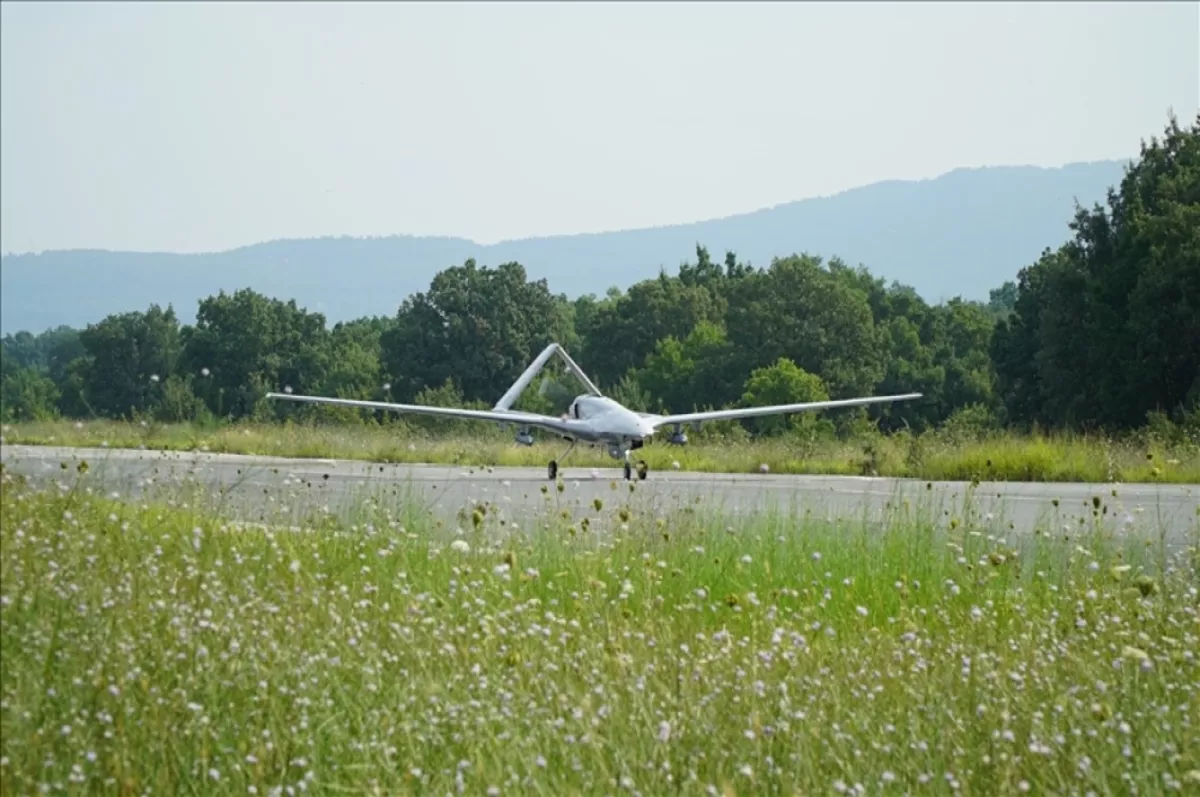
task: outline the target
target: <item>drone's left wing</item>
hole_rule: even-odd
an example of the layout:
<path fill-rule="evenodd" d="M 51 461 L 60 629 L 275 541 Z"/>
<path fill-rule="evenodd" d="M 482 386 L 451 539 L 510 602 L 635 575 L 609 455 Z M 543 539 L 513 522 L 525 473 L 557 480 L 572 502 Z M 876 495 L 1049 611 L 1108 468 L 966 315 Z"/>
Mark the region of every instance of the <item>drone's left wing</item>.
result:
<path fill-rule="evenodd" d="M 268 393 L 265 397 L 307 403 L 313 403 L 397 412 L 403 414 L 414 414 L 502 423 L 536 427 L 557 433 L 569 432 L 570 424 L 566 420 L 536 413 L 506 410 L 479 410 L 460 408 L 404 404 L 279 393 Z"/>

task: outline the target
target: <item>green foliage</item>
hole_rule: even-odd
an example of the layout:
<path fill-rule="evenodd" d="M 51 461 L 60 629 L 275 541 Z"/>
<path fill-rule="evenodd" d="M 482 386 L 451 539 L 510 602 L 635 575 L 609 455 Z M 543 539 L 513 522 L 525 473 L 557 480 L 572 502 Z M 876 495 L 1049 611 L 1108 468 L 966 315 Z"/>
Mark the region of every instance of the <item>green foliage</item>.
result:
<path fill-rule="evenodd" d="M 181 351 L 181 329 L 173 309 L 168 307 L 165 311 L 153 304 L 146 312 L 131 312 L 110 316 L 82 331 L 79 337 L 85 353 L 76 371 L 82 383 L 87 405 L 95 412 L 107 417 L 129 417 L 146 413 L 160 400 L 163 381 L 177 372 Z"/>
<path fill-rule="evenodd" d="M 742 370 L 747 374 L 757 364 L 768 364 L 784 356 L 806 370 L 820 375 L 833 396 L 863 395 L 871 391 L 884 375 L 884 338 L 876 326 L 867 296 L 830 271 L 822 268 L 820 258 L 804 255 L 774 260 L 767 271 L 755 271 L 733 283 L 728 290 L 729 312 L 726 323 L 729 339 L 741 355 Z"/>
<path fill-rule="evenodd" d="M 555 340 L 567 347 L 572 342 L 571 309 L 565 299 L 551 295 L 545 281 L 528 282 L 522 265 L 508 262 L 495 269 L 477 267 L 473 259 L 461 266 L 452 267 L 436 275 L 428 292 L 414 295 L 403 301 L 392 326 L 381 335 L 382 359 L 397 399 L 404 401 L 418 394 L 426 386 L 444 384 L 447 379 L 454 378 L 466 399 L 494 402 L 546 345 Z"/>
<path fill-rule="evenodd" d="M 1147 425 L 1182 442 L 1200 409 L 1200 117 L 1190 130 L 1171 119 L 1162 138 L 1150 140 L 1103 207 L 1081 208 L 1065 232 L 1072 238 L 993 290 L 987 304 L 955 298 L 931 305 L 907 285 L 887 284 L 864 266 L 799 253 L 776 258 L 764 269 L 740 262 L 731 251 L 719 263 L 698 243 L 694 261 L 623 289 L 572 300 L 552 294 L 544 280 L 530 281 L 519 262 L 486 267 L 469 260 L 438 273 L 426 291 L 404 299 L 391 318 L 365 318 L 327 328 L 322 315 L 246 289 L 201 300 L 195 325 L 180 327 L 171 308 L 111 315 L 81 331 L 65 328 L 4 336 L 0 344 L 5 419 L 155 417 L 182 422 L 202 418 L 310 423 L 405 424 L 424 430 L 477 428 L 438 419 L 399 419 L 386 412 L 265 401 L 266 391 L 283 391 L 386 401 L 491 406 L 547 343 L 557 340 L 614 397 L 635 410 L 684 412 L 768 401 L 763 374 L 772 374 L 771 395 L 804 395 L 816 383 L 831 397 L 919 392 L 921 400 L 813 416 L 716 424 L 694 431 L 693 439 L 738 440 L 749 434 L 830 433 L 861 440 L 899 432 L 910 442 L 936 429 L 964 439 L 1001 427 L 1016 430 L 1053 429 L 1115 434 Z M 514 405 L 532 411 L 558 415 L 582 388 L 552 362 Z"/>
<path fill-rule="evenodd" d="M 708 321 L 700 321 L 682 341 L 671 335 L 658 341 L 653 352 L 647 356 L 644 366 L 628 372 L 652 397 L 659 410 L 674 412 L 686 412 L 698 409 L 698 402 L 702 401 L 719 406 L 738 398 L 741 381 L 735 376 L 738 367 L 734 358 L 735 350 L 728 340 L 723 326 Z"/>
<path fill-rule="evenodd" d="M 1014 309 L 1017 296 L 1017 287 L 1014 281 L 1005 281 L 1000 288 L 992 289 L 989 293 L 989 301 L 987 307 L 989 313 L 998 318 L 1008 316 Z"/>
<path fill-rule="evenodd" d="M 944 375 L 944 382 L 941 388 L 939 415 L 943 417 L 957 408 L 973 404 L 992 404 L 994 375 L 991 360 L 988 354 L 994 325 L 985 308 L 978 304 L 955 299 L 949 302 L 934 315 L 942 327 L 942 333 L 934 352 L 934 362 Z"/>
<path fill-rule="evenodd" d="M 946 421 L 943 428 L 947 439 L 955 443 L 977 442 L 996 432 L 999 427 L 998 421 L 993 411 L 985 405 L 978 403 L 974 403 L 954 411 Z"/>
<path fill-rule="evenodd" d="M 206 421 L 212 416 L 205 404 L 195 393 L 193 388 L 194 378 L 190 375 L 186 378 L 178 374 L 172 374 L 163 385 L 161 394 L 153 410 L 153 415 L 156 420 L 165 423 Z"/>
<path fill-rule="evenodd" d="M 413 403 L 419 405 L 435 407 L 455 407 L 475 409 L 487 409 L 487 403 L 479 401 L 466 401 L 462 390 L 452 377 L 448 377 L 441 385 L 422 389 L 415 397 Z M 415 428 L 438 433 L 461 434 L 478 425 L 474 422 L 458 419 L 424 415 L 410 415 L 405 420 Z"/>
<path fill-rule="evenodd" d="M 36 336 L 27 331 L 22 331 L 0 338 L 0 347 L 4 352 L 4 356 L 12 366 L 45 371 L 52 374 L 58 374 L 73 358 L 84 355 L 78 331 L 66 326 L 62 326 L 46 331 Z"/>
<path fill-rule="evenodd" d="M 998 323 L 992 348 L 1000 396 L 1011 420 L 1068 428 L 1129 428 L 1142 422 L 1149 411 L 1186 411 L 1200 402 L 1200 115 L 1192 128 L 1184 131 L 1172 117 L 1162 138 L 1142 145 L 1141 158 L 1129 168 L 1119 190 L 1111 190 L 1106 208 L 1078 209 L 1071 226 L 1074 238 L 1021 272 L 1012 315 Z"/>
<path fill-rule="evenodd" d="M 749 407 L 829 401 L 829 395 L 821 378 L 804 370 L 788 359 L 780 357 L 773 365 L 753 370 L 746 384 L 746 389 L 740 400 L 741 407 Z M 831 434 L 834 426 L 828 417 L 805 413 L 786 416 L 767 416 L 754 419 L 753 424 L 762 432 L 768 434 L 778 434 L 787 429 L 792 429 L 807 437 L 822 433 Z"/>
<path fill-rule="evenodd" d="M 621 377 L 618 383 L 608 393 L 614 399 L 635 412 L 650 412 L 652 401 L 650 395 L 642 386 L 637 377 L 630 372 Z"/>
<path fill-rule="evenodd" d="M 595 308 L 589 336 L 584 343 L 583 354 L 589 373 L 602 384 L 615 381 L 630 370 L 644 363 L 660 341 L 668 337 L 683 339 L 703 321 L 716 322 L 722 318 L 722 302 L 705 286 L 687 284 L 664 273 L 657 278 L 635 284 L 624 294 L 608 298 Z"/>
<path fill-rule="evenodd" d="M 381 339 L 385 330 L 390 327 L 390 321 L 379 319 L 369 319 L 356 322 L 337 324 L 329 335 L 328 347 L 330 351 L 329 366 L 317 390 L 320 394 L 353 399 L 380 400 L 387 389 L 387 380 L 383 377 L 381 365 Z"/>
<path fill-rule="evenodd" d="M 57 415 L 56 404 L 59 397 L 58 389 L 49 377 L 30 367 L 5 367 L 0 375 L 0 420 L 5 422 L 49 420 Z"/>
<path fill-rule="evenodd" d="M 1174 420 L 1165 413 L 1158 411 L 1148 413 L 1144 434 L 1148 447 L 1169 449 L 1190 448 L 1200 449 L 1200 406 L 1195 406 L 1189 410 L 1177 412 Z"/>
<path fill-rule="evenodd" d="M 200 376 L 197 392 L 212 412 L 219 416 L 268 418 L 277 414 L 284 415 L 295 408 L 270 406 L 263 398 L 264 393 L 289 387 L 296 392 L 314 391 L 327 378 L 330 360 L 329 339 L 323 315 L 298 308 L 294 301 L 285 302 L 268 298 L 246 288 L 229 295 L 223 291 L 200 302 L 195 326 L 185 330 L 183 362 L 187 373 Z"/>

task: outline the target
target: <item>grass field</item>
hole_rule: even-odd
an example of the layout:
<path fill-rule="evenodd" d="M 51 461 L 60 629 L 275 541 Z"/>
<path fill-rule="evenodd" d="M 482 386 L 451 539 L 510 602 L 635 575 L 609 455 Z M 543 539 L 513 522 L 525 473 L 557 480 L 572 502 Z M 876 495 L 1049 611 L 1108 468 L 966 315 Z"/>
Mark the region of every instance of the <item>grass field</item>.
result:
<path fill-rule="evenodd" d="M 572 525 L 552 515 L 543 526 L 516 528 L 484 506 L 450 529 L 403 505 L 391 510 L 365 505 L 349 526 L 327 515 L 295 530 L 239 527 L 182 494 L 154 503 L 130 503 L 92 494 L 66 473 L 61 487 L 40 493 L 5 473 L 0 504 L 0 736 L 0 792 L 282 794 L 813 794 L 818 793 L 1147 794 L 1200 788 L 1200 538 L 1172 550 L 1147 526 L 1120 538 L 1073 524 L 1048 534 L 1008 537 L 1003 521 L 963 512 L 945 537 L 934 531 L 927 508 L 898 506 L 882 532 L 857 525 L 778 515 L 736 520 L 686 511 L 661 516 L 632 514 L 618 492 Z"/>
<path fill-rule="evenodd" d="M 653 470 L 674 469 L 716 472 L 759 472 L 764 466 L 774 473 L 860 474 L 940 480 L 963 480 L 1200 483 L 1200 442 L 1166 444 L 1147 434 L 1119 442 L 1097 437 L 988 435 L 982 437 L 930 432 L 925 435 L 877 435 L 859 441 L 780 439 L 715 439 L 703 436 L 683 448 L 657 443 L 638 451 Z M 2 434 L 5 443 L 187 450 L 284 456 L 359 459 L 381 462 L 543 467 L 566 450 L 562 441 L 541 442 L 531 447 L 517 446 L 510 435 L 486 427 L 474 433 L 458 432 L 437 435 L 402 424 L 392 426 L 346 425 L 266 425 L 244 424 L 213 427 L 92 421 L 84 423 L 62 421 L 6 425 Z M 578 447 L 570 454 L 569 464 L 581 467 L 609 467 L 614 463 L 603 450 Z"/>

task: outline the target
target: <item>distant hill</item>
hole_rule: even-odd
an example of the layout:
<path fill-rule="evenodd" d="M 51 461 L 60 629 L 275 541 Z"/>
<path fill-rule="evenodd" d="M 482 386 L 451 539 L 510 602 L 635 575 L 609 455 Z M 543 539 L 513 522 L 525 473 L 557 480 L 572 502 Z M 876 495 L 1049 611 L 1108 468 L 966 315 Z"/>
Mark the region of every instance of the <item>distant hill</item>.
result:
<path fill-rule="evenodd" d="M 994 167 L 956 170 L 931 180 L 880 182 L 827 197 L 808 199 L 721 219 L 655 228 L 517 240 L 488 245 L 447 237 L 330 238 L 274 241 L 211 254 L 144 253 L 78 250 L 4 256 L 0 261 L 0 332 L 39 331 L 61 324 L 81 327 L 113 313 L 172 303 L 183 321 L 193 321 L 198 301 L 207 295 L 246 287 L 323 312 L 330 323 L 366 315 L 393 315 L 404 297 L 427 288 L 434 273 L 473 257 L 483 266 L 519 260 L 533 278 L 547 278 L 552 290 L 572 297 L 589 292 L 599 294 L 656 275 L 661 267 L 674 274 L 680 262 L 694 260 L 696 243 L 704 244 L 718 262 L 728 249 L 754 265 L 767 265 L 773 257 L 804 252 L 867 266 L 876 275 L 911 285 L 930 302 L 957 296 L 980 299 L 1042 253 L 1067 241 L 1076 199 L 1087 207 L 1104 200 L 1108 188 L 1120 182 L 1126 160 L 1071 164 L 1060 168 Z"/>

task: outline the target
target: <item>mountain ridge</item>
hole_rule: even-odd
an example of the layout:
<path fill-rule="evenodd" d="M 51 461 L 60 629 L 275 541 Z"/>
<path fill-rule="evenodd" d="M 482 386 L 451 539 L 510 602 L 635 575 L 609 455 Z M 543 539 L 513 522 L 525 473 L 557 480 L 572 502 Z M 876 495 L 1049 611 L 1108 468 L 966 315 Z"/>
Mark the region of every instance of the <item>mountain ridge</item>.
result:
<path fill-rule="evenodd" d="M 1131 158 L 1070 163 L 1052 167 L 1018 165 L 959 167 L 937 176 L 914 180 L 892 179 L 725 216 L 682 223 L 627 229 L 525 237 L 482 244 L 465 237 L 398 234 L 378 236 L 331 235 L 274 239 L 211 252 L 128 251 L 82 248 L 6 254 L 0 259 L 0 333 L 41 330 L 65 323 L 79 328 L 113 313 L 171 304 L 184 322 L 193 320 L 198 300 L 212 294 L 247 287 L 324 313 L 330 323 L 368 315 L 391 315 L 408 295 L 426 289 L 435 273 L 470 258 L 491 267 L 514 259 L 525 266 L 531 279 L 546 278 L 552 290 L 572 297 L 630 285 L 694 258 L 696 244 L 706 246 L 716 260 L 733 250 L 743 262 L 766 266 L 772 258 L 804 252 L 866 266 L 876 276 L 910 285 L 930 302 L 956 296 L 980 300 L 1044 251 L 1067 241 L 1076 201 L 1085 206 L 1104 201 L 1108 188 L 1118 185 Z"/>

